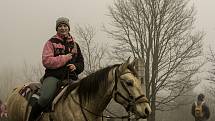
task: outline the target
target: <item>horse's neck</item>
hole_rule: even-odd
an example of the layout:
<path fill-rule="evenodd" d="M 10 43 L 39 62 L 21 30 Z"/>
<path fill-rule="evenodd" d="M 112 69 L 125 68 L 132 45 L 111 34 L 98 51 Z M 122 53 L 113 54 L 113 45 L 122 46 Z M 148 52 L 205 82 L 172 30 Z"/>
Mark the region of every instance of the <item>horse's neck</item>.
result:
<path fill-rule="evenodd" d="M 72 112 L 75 113 L 77 114 L 75 115 L 83 115 L 80 117 L 84 118 L 86 116 L 89 121 L 99 121 L 99 119 L 98 115 L 102 115 L 103 112 L 109 103 L 112 98 L 112 94 L 114 86 L 114 79 L 113 74 L 109 74 L 108 79 L 108 83 L 104 86 L 106 87 L 105 89 L 101 87 L 99 89 L 96 94 L 94 94 L 93 98 L 91 98 L 87 101 L 83 99 L 83 103 L 81 103 L 80 104 L 79 99 L 80 101 L 79 96 L 76 88 L 75 90 L 71 92 L 71 96 L 67 97 L 68 101 L 72 101 L 69 104 L 73 107 Z"/>
<path fill-rule="evenodd" d="M 106 90 L 102 88 L 100 88 L 98 92 L 95 97 L 95 98 L 89 100 L 89 104 L 88 102 L 86 106 L 93 110 L 95 112 L 100 113 L 98 112 L 102 113 L 109 103 L 111 101 L 112 97 L 113 84 L 111 80 L 110 83 L 106 86 L 108 86 L 107 90 Z"/>
<path fill-rule="evenodd" d="M 89 100 L 89 103 L 85 103 L 87 104 L 85 105 L 87 109 L 88 108 L 92 110 L 92 111 L 98 114 L 103 112 L 106 108 L 107 106 L 110 102 L 112 98 L 112 95 L 115 82 L 114 81 L 114 76 L 112 72 L 110 72 L 108 76 L 108 84 L 106 85 L 107 87 L 106 89 L 102 88 L 99 88 L 99 89 L 95 97 L 95 98 Z"/>

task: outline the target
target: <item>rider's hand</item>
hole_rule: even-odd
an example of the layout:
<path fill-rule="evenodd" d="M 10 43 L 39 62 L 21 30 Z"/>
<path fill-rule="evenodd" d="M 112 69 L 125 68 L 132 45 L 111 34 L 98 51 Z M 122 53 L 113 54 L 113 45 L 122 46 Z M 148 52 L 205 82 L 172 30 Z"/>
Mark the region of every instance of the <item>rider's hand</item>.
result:
<path fill-rule="evenodd" d="M 74 55 L 71 53 L 69 53 L 66 55 L 72 57 Z"/>
<path fill-rule="evenodd" d="M 73 64 L 68 64 L 67 67 L 72 71 L 76 70 L 76 66 Z"/>

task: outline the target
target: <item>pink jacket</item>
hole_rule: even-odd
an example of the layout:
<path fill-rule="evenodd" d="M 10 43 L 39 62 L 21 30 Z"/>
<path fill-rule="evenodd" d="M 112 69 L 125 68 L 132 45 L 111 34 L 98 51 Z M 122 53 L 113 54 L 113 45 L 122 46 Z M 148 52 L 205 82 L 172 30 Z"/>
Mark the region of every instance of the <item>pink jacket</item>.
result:
<path fill-rule="evenodd" d="M 42 54 L 42 62 L 44 66 L 45 67 L 49 69 L 56 69 L 65 65 L 68 61 L 72 59 L 72 57 L 67 55 L 61 55 L 54 57 L 54 48 L 58 47 L 59 48 L 64 48 L 65 50 L 65 47 L 60 44 L 53 43 L 49 41 L 47 41 L 44 46 Z M 63 41 L 64 40 L 60 37 L 61 36 L 57 34 L 55 35 L 51 38 L 55 38 L 59 39 Z M 74 41 L 74 40 L 71 35 L 70 38 L 68 41 Z"/>

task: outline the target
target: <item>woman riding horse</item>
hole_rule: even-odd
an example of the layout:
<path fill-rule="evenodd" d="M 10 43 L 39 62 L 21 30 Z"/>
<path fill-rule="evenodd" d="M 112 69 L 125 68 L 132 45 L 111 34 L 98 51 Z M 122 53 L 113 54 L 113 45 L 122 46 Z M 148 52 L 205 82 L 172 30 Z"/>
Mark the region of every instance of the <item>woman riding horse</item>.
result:
<path fill-rule="evenodd" d="M 55 106 L 54 112 L 45 113 L 43 117 L 39 121 L 51 121 L 49 120 L 58 121 L 102 121 L 102 114 L 105 109 L 111 100 L 112 98 L 118 103 L 122 105 L 127 111 L 133 112 L 137 119 L 142 118 L 146 118 L 151 112 L 150 106 L 148 101 L 143 92 L 143 89 L 141 85 L 141 81 L 137 77 L 135 72 L 134 65 L 127 60 L 125 63 L 121 64 L 110 66 L 97 71 L 97 72 L 93 73 L 79 81 L 76 87 L 72 86 L 68 88 L 64 96 L 59 101 Z M 18 93 L 21 88 L 16 88 L 10 96 L 7 103 L 8 105 L 8 116 L 11 121 L 24 121 L 25 114 L 28 115 L 28 112 L 25 112 L 27 107 L 27 100 Z"/>

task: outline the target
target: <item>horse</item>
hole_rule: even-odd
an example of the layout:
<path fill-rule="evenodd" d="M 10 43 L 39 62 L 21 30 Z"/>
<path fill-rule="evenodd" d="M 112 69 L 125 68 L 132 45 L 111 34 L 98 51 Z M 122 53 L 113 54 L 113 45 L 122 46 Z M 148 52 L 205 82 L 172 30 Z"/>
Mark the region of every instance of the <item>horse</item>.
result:
<path fill-rule="evenodd" d="M 73 89 L 69 86 L 67 90 L 63 96 L 58 102 L 55 106 L 55 108 L 53 112 L 44 113 L 43 117 L 41 117 L 39 121 L 102 121 L 104 116 L 103 117 L 103 112 L 112 99 L 117 103 L 123 106 L 126 110 L 130 112 L 138 119 L 143 118 L 143 119 L 147 118 L 151 114 L 151 110 L 148 99 L 146 97 L 143 91 L 143 87 L 141 85 L 141 81 L 137 78 L 137 74 L 134 67 L 134 61 L 130 63 L 128 58 L 128 60 L 121 64 L 117 64 L 108 66 L 93 73 L 85 77 L 78 82 L 77 86 Z M 28 116 L 30 111 L 26 110 L 28 102 L 25 98 L 18 93 L 21 87 L 17 87 L 12 93 L 7 100 L 8 114 L 9 121 L 26 121 L 25 118 L 27 114 Z"/>

